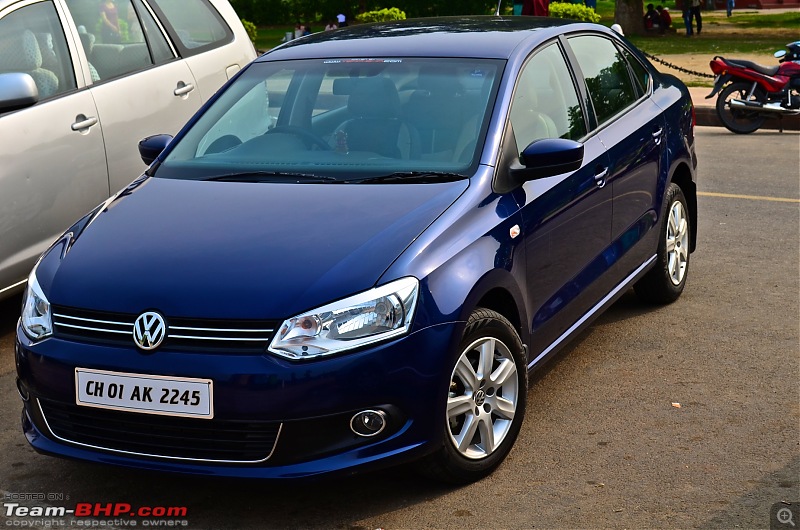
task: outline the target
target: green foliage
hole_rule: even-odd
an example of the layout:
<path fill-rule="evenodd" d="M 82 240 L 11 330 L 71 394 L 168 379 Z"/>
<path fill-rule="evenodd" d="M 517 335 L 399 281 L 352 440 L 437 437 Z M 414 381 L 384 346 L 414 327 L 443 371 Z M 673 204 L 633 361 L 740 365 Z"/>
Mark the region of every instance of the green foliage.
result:
<path fill-rule="evenodd" d="M 406 12 L 394 7 L 388 9 L 384 8 L 384 9 L 362 13 L 356 16 L 356 21 L 363 23 L 372 22 L 385 22 L 397 20 L 406 20 Z"/>
<path fill-rule="evenodd" d="M 549 9 L 549 15 L 556 18 L 573 19 L 575 20 L 598 23 L 601 18 L 593 9 L 580 4 L 574 4 L 562 2 L 555 2 L 550 4 Z"/>
<path fill-rule="evenodd" d="M 257 28 L 255 24 L 245 19 L 241 19 L 242 24 L 247 33 L 250 40 L 254 43 L 256 42 L 258 34 Z"/>

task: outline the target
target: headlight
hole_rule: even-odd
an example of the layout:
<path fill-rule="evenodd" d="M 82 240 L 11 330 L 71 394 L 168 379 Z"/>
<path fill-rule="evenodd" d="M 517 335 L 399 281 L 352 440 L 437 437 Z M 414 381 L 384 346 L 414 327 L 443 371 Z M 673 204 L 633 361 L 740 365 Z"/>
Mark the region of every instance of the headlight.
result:
<path fill-rule="evenodd" d="M 52 334 L 52 324 L 51 307 L 40 286 L 36 277 L 36 268 L 35 266 L 28 279 L 27 286 L 23 303 L 21 319 L 23 329 L 30 338 L 37 340 L 44 338 Z"/>
<path fill-rule="evenodd" d="M 406 277 L 286 320 L 281 326 L 269 347 L 270 352 L 291 359 L 304 359 L 335 354 L 401 335 L 407 332 L 412 322 L 419 289 L 419 281 L 412 277 Z"/>

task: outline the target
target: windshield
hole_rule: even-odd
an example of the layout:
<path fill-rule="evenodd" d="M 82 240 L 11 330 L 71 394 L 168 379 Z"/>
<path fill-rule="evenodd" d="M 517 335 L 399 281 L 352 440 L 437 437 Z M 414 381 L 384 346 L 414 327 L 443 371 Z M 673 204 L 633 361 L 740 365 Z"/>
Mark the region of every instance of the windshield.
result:
<path fill-rule="evenodd" d="M 471 59 L 387 58 L 383 59 L 322 59 L 255 63 L 225 91 L 170 152 L 155 175 L 159 177 L 189 179 L 234 179 L 239 173 L 266 179 L 301 176 L 305 182 L 319 176 L 321 181 L 374 181 L 377 176 L 390 175 L 393 182 L 407 173 L 411 179 L 424 174 L 452 178 L 473 173 L 484 141 L 490 107 L 494 100 L 503 63 L 499 61 Z"/>

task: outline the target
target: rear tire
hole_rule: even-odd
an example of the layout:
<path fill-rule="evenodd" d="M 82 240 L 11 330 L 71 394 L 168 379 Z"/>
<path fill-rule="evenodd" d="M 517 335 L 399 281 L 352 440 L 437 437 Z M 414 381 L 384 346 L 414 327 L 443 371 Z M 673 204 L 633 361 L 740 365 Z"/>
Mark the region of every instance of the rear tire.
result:
<path fill-rule="evenodd" d="M 730 104 L 731 99 L 747 100 L 753 84 L 745 82 L 734 82 L 725 87 L 719 95 L 716 102 L 716 108 L 719 118 L 727 129 L 738 134 L 749 134 L 759 129 L 763 124 L 766 118 L 758 111 L 731 109 Z M 763 103 L 766 99 L 766 95 L 761 87 L 757 87 L 749 100 Z"/>
<path fill-rule="evenodd" d="M 434 479 L 449 484 L 464 484 L 473 482 L 488 475 L 497 468 L 509 453 L 519 433 L 524 418 L 527 387 L 527 364 L 522 343 L 516 331 L 509 321 L 497 312 L 478 307 L 469 317 L 459 349 L 459 355 L 451 369 L 446 403 L 442 447 L 420 463 L 419 471 Z"/>
<path fill-rule="evenodd" d="M 684 288 L 688 274 L 691 243 L 691 220 L 685 197 L 680 187 L 674 183 L 670 183 L 665 194 L 661 215 L 662 223 L 656 261 L 652 269 L 634 285 L 635 292 L 640 299 L 646 302 L 658 304 L 666 304 L 677 300 Z"/>

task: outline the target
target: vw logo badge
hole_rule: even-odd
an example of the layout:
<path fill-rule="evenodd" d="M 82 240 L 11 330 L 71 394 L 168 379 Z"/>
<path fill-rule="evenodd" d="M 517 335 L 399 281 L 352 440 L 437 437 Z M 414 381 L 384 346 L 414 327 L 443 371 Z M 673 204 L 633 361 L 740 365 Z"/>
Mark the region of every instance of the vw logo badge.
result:
<path fill-rule="evenodd" d="M 158 347 L 166 336 L 166 325 L 164 319 L 159 313 L 153 312 L 145 312 L 138 317 L 134 323 L 133 330 L 133 338 L 138 347 L 144 350 L 152 350 Z"/>

